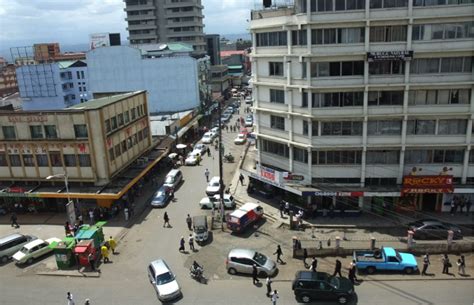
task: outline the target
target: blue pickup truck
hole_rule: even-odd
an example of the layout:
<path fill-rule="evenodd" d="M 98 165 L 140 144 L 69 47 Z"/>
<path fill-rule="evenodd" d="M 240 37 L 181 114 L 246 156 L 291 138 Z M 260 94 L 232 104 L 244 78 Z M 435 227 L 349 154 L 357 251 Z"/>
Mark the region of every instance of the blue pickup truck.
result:
<path fill-rule="evenodd" d="M 382 247 L 381 249 L 371 250 L 354 251 L 353 258 L 356 262 L 356 266 L 359 271 L 363 270 L 370 274 L 374 274 L 377 270 L 390 271 L 402 271 L 407 274 L 411 274 L 418 270 L 417 262 L 413 254 L 399 252 L 393 248 L 389 247 Z"/>

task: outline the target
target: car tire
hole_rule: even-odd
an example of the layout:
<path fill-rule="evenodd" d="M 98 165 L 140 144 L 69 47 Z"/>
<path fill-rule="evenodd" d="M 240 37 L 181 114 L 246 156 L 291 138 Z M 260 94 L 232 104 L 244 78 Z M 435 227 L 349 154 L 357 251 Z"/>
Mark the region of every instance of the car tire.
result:
<path fill-rule="evenodd" d="M 310 296 L 305 294 L 306 295 L 302 295 L 300 298 L 301 302 L 304 303 L 310 303 L 312 300 Z"/>
<path fill-rule="evenodd" d="M 412 267 L 406 267 L 404 270 L 405 274 L 413 274 L 414 270 Z"/>
<path fill-rule="evenodd" d="M 27 258 L 26 264 L 29 265 L 33 263 L 33 258 L 29 258 L 28 260 Z"/>
<path fill-rule="evenodd" d="M 346 304 L 348 301 L 348 297 L 344 295 L 340 295 L 342 296 L 339 296 L 337 300 L 339 304 Z"/>
<path fill-rule="evenodd" d="M 6 256 L 2 256 L 0 260 L 1 263 L 4 264 L 8 262 L 9 258 L 9 257 L 5 255 Z"/>
<path fill-rule="evenodd" d="M 372 266 L 370 266 L 366 268 L 366 272 L 369 274 L 374 274 L 376 270 L 376 268 Z"/>
<path fill-rule="evenodd" d="M 228 273 L 232 275 L 236 275 L 237 273 L 236 269 L 232 268 L 229 268 L 228 271 Z"/>

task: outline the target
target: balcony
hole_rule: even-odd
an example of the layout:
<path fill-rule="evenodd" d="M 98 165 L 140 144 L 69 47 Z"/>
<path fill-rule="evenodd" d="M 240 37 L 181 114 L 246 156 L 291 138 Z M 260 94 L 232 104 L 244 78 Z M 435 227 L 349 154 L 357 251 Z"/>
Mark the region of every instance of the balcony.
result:
<path fill-rule="evenodd" d="M 150 30 L 148 29 L 156 30 L 158 28 L 156 24 L 152 23 L 148 24 L 144 24 L 134 25 L 129 25 L 126 29 L 127 31 L 136 30 Z"/>
<path fill-rule="evenodd" d="M 131 21 L 148 20 L 152 20 L 156 19 L 156 16 L 152 13 L 148 13 L 150 14 L 132 15 L 128 15 L 125 19 L 125 21 Z"/>
<path fill-rule="evenodd" d="M 128 6 L 123 9 L 126 12 L 134 11 L 145 10 L 154 10 L 157 8 L 152 4 L 147 4 L 143 5 L 132 5 Z"/>

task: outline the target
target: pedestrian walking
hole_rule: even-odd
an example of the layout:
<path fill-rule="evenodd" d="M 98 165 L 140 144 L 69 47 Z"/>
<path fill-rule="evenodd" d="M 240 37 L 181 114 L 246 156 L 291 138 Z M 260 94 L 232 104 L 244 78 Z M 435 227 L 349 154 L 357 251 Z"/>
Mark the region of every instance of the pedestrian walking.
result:
<path fill-rule="evenodd" d="M 185 252 L 185 241 L 183 236 L 181 236 L 179 250 L 179 252 Z"/>
<path fill-rule="evenodd" d="M 311 265 L 311 270 L 314 272 L 318 271 L 317 270 L 317 266 L 318 262 L 316 258 L 317 257 L 313 257 Z"/>
<path fill-rule="evenodd" d="M 427 275 L 427 271 L 428 267 L 430 264 L 429 254 L 427 252 L 423 257 L 423 268 L 421 274 L 423 276 Z"/>
<path fill-rule="evenodd" d="M 187 216 L 186 221 L 188 228 L 188 230 L 192 230 L 192 219 L 188 213 Z"/>
<path fill-rule="evenodd" d="M 209 177 L 210 173 L 208 169 L 206 168 L 204 173 L 206 178 L 206 181 L 209 182 Z"/>
<path fill-rule="evenodd" d="M 308 268 L 308 265 L 306 261 L 308 256 L 307 250 L 305 247 L 303 250 L 303 259 L 304 267 L 307 268 Z"/>
<path fill-rule="evenodd" d="M 188 242 L 191 250 L 192 251 L 194 252 L 195 251 L 194 242 L 193 235 L 191 234 L 189 234 Z"/>
<path fill-rule="evenodd" d="M 277 290 L 274 290 L 274 291 L 271 296 L 272 305 L 276 305 L 277 301 L 277 300 L 279 297 Z"/>
<path fill-rule="evenodd" d="M 266 295 L 267 297 L 271 297 L 271 293 L 272 291 L 271 287 L 272 281 L 269 276 L 268 278 L 267 276 L 266 281 L 266 285 L 267 291 Z"/>
<path fill-rule="evenodd" d="M 290 206 L 289 202 L 285 202 L 285 212 L 288 216 L 290 211 Z"/>
<path fill-rule="evenodd" d="M 239 180 L 241 184 L 241 186 L 242 184 L 243 186 L 244 178 L 243 174 L 240 174 L 239 176 Z"/>
<path fill-rule="evenodd" d="M 450 274 L 449 272 L 449 268 L 453 266 L 452 265 L 450 262 L 449 258 L 447 254 L 444 254 L 442 257 L 443 270 L 442 271 L 443 274 Z"/>
<path fill-rule="evenodd" d="M 67 304 L 70 305 L 74 305 L 75 303 L 73 299 L 73 296 L 71 292 L 67 292 Z"/>
<path fill-rule="evenodd" d="M 462 256 L 458 259 L 457 264 L 458 268 L 458 272 L 459 274 L 464 276 L 465 274 L 465 259 L 464 255 L 460 255 Z"/>
<path fill-rule="evenodd" d="M 335 269 L 333 275 L 334 276 L 336 276 L 337 273 L 339 276 L 340 277 L 342 277 L 341 271 L 342 267 L 342 264 L 340 260 L 338 259 L 336 259 Z"/>
<path fill-rule="evenodd" d="M 283 214 L 285 208 L 285 204 L 283 200 L 281 202 L 280 200 L 279 210 L 281 219 L 282 218 L 284 217 Z"/>
<path fill-rule="evenodd" d="M 11 223 L 11 227 L 19 228 L 20 227 L 17 221 L 17 216 L 15 212 L 14 211 L 11 215 L 10 219 Z"/>
<path fill-rule="evenodd" d="M 196 155 L 196 162 L 199 167 L 201 161 L 201 157 L 199 153 Z"/>
<path fill-rule="evenodd" d="M 168 227 L 171 227 L 169 221 L 170 220 L 168 215 L 167 212 L 165 212 L 163 217 L 164 221 L 163 227 L 165 227 L 166 224 Z"/>
<path fill-rule="evenodd" d="M 252 269 L 253 267 L 252 272 L 253 284 L 255 285 L 260 282 L 257 276 L 258 276 L 258 272 L 256 264 L 253 264 Z"/>
<path fill-rule="evenodd" d="M 349 267 L 349 272 L 348 277 L 352 284 L 355 284 L 358 280 L 356 275 L 357 271 L 356 264 L 355 260 L 352 260 Z"/>
<path fill-rule="evenodd" d="M 88 214 L 89 214 L 90 224 L 93 225 L 94 223 L 94 213 L 92 209 L 89 209 Z"/>
<path fill-rule="evenodd" d="M 276 253 L 277 257 L 277 262 L 279 262 L 283 264 L 284 262 L 281 258 L 282 254 L 283 256 L 282 250 L 280 245 L 277 245 L 277 248 L 275 254 L 274 252 L 274 256 Z"/>
<path fill-rule="evenodd" d="M 451 199 L 450 206 L 450 212 L 451 216 L 453 216 L 455 212 L 456 208 L 456 201 L 454 197 Z"/>
<path fill-rule="evenodd" d="M 210 157 L 211 156 L 211 152 L 209 147 L 206 148 L 207 156 Z"/>
<path fill-rule="evenodd" d="M 101 256 L 102 254 L 104 264 L 109 262 L 110 261 L 109 258 L 109 251 L 106 245 L 102 245 L 100 249 L 101 249 Z"/>
<path fill-rule="evenodd" d="M 96 264 L 94 256 L 92 253 L 89 253 L 88 257 L 86 258 L 88 258 L 88 262 L 92 271 L 96 271 L 95 264 Z"/>
<path fill-rule="evenodd" d="M 110 236 L 108 241 L 111 251 L 112 249 L 112 254 L 116 255 L 115 254 L 115 249 L 117 245 L 116 241 L 114 240 L 112 236 Z"/>

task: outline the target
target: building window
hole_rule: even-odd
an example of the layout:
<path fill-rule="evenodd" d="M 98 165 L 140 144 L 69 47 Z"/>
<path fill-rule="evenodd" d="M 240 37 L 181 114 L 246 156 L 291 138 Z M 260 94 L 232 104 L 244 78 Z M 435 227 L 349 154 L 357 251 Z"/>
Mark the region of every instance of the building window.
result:
<path fill-rule="evenodd" d="M 308 163 L 308 154 L 307 150 L 295 147 L 293 147 L 293 160 L 298 162 L 307 163 Z"/>
<path fill-rule="evenodd" d="M 407 123 L 407 134 L 410 135 L 433 135 L 435 134 L 436 122 L 435 120 L 409 120 Z"/>
<path fill-rule="evenodd" d="M 30 127 L 31 138 L 33 139 L 40 139 L 44 138 L 43 133 L 43 129 L 41 125 L 33 125 L 31 126 Z"/>
<path fill-rule="evenodd" d="M 280 32 L 275 32 L 257 33 L 256 36 L 256 41 L 257 47 L 276 46 L 287 46 L 287 32 L 285 31 L 278 31 Z"/>
<path fill-rule="evenodd" d="M 365 0 L 334 0 L 334 4 L 332 0 L 311 0 L 310 4 L 310 8 L 311 12 L 319 12 L 332 11 L 337 10 L 335 11 L 352 10 L 358 10 L 365 9 Z M 307 1 L 303 1 L 303 12 L 307 12 L 306 2 Z"/>
<path fill-rule="evenodd" d="M 469 4 L 473 2 L 470 0 L 414 0 L 413 5 L 416 6 L 430 6 L 449 5 L 458 5 Z"/>
<path fill-rule="evenodd" d="M 398 25 L 396 26 L 376 26 L 370 27 L 370 42 L 387 42 L 406 41 L 407 35 L 407 26 L 403 25 Z"/>
<path fill-rule="evenodd" d="M 370 7 L 371 9 L 384 8 L 390 8 L 403 7 L 407 7 L 408 3 L 408 1 L 406 0 L 370 0 Z"/>
<path fill-rule="evenodd" d="M 76 139 L 77 138 L 87 138 L 88 136 L 87 126 L 84 124 L 74 124 L 74 130 Z"/>
<path fill-rule="evenodd" d="M 2 126 L 2 130 L 3 134 L 5 140 L 16 139 L 16 134 L 14 126 Z"/>
<path fill-rule="evenodd" d="M 132 121 L 136 119 L 136 115 L 135 108 L 132 108 L 131 111 L 131 117 Z"/>
<path fill-rule="evenodd" d="M 403 74 L 404 72 L 405 64 L 403 61 L 393 60 L 386 60 L 382 61 L 378 61 L 370 62 L 369 65 L 369 73 L 370 75 L 391 74 Z"/>
<path fill-rule="evenodd" d="M 109 133 L 111 131 L 111 127 L 110 120 L 108 119 L 106 120 L 105 121 L 106 133 Z"/>
<path fill-rule="evenodd" d="M 436 24 L 422 24 L 413 26 L 412 35 L 413 40 L 434 40 L 441 39 L 439 40 L 457 39 L 474 38 L 474 22 L 464 22 L 462 23 Z"/>
<path fill-rule="evenodd" d="M 474 149 L 471 149 L 469 153 L 469 163 L 474 163 Z"/>
<path fill-rule="evenodd" d="M 119 157 L 121 153 L 120 148 L 120 144 L 116 144 L 118 145 L 115 145 L 115 157 Z"/>
<path fill-rule="evenodd" d="M 400 135 L 401 133 L 402 121 L 390 120 L 377 120 L 373 121 L 369 121 L 368 124 L 368 135 Z"/>
<path fill-rule="evenodd" d="M 285 130 L 285 118 L 283 117 L 275 116 L 271 115 L 270 117 L 271 125 L 270 123 L 271 128 L 275 129 L 284 130 Z"/>
<path fill-rule="evenodd" d="M 397 164 L 399 163 L 400 151 L 396 150 L 375 150 L 373 151 L 367 151 L 366 156 L 366 163 L 369 164 Z"/>
<path fill-rule="evenodd" d="M 341 122 L 322 122 L 322 129 L 321 136 L 327 136 L 331 135 L 334 136 L 358 136 L 362 135 L 362 122 L 354 121 L 343 121 Z"/>
<path fill-rule="evenodd" d="M 114 148 L 110 148 L 108 151 L 110 160 L 113 161 L 114 161 L 115 157 L 114 152 Z"/>
<path fill-rule="evenodd" d="M 79 166 L 82 167 L 91 167 L 91 163 L 90 156 L 89 154 L 79 154 L 78 156 L 79 162 Z"/>
<path fill-rule="evenodd" d="M 472 57 L 453 57 L 449 58 L 447 57 L 445 58 L 423 58 L 413 59 L 411 63 L 410 72 L 414 74 L 446 73 L 464 73 L 471 72 L 472 68 Z"/>
<path fill-rule="evenodd" d="M 111 120 L 111 124 L 112 130 L 114 130 L 118 128 L 117 119 L 115 116 L 110 119 Z"/>
<path fill-rule="evenodd" d="M 62 167 L 63 165 L 62 163 L 61 156 L 60 152 L 49 152 L 50 162 L 51 166 L 54 167 Z"/>
<path fill-rule="evenodd" d="M 76 75 L 77 79 L 81 79 L 80 72 L 81 71 L 76 71 Z"/>
<path fill-rule="evenodd" d="M 129 111 L 125 111 L 124 114 L 124 120 L 125 124 L 128 124 L 130 120 L 129 115 Z"/>
<path fill-rule="evenodd" d="M 287 145 L 267 140 L 262 140 L 262 151 L 265 152 L 275 154 L 281 157 L 289 158 L 289 149 Z"/>
<path fill-rule="evenodd" d="M 361 164 L 361 160 L 362 152 L 353 150 L 355 151 L 312 151 L 312 163 L 321 165 L 336 164 Z"/>
<path fill-rule="evenodd" d="M 57 130 L 55 125 L 46 125 L 44 126 L 45 134 L 47 139 L 56 139 L 58 138 L 57 134 Z"/>
<path fill-rule="evenodd" d="M 80 71 L 81 75 L 81 78 L 84 79 L 85 78 L 84 71 Z"/>
<path fill-rule="evenodd" d="M 143 130 L 143 137 L 144 139 L 148 139 L 149 130 L 148 127 L 145 127 Z"/>
<path fill-rule="evenodd" d="M 441 135 L 463 135 L 466 133 L 467 125 L 467 120 L 450 119 L 447 119 L 443 120 L 439 120 L 438 129 L 438 134 Z"/>
<path fill-rule="evenodd" d="M 279 103 L 284 104 L 285 102 L 285 92 L 284 90 L 270 89 L 270 102 L 273 103 Z"/>
<path fill-rule="evenodd" d="M 311 77 L 316 77 L 339 76 L 343 76 L 364 75 L 364 61 L 346 61 L 344 62 L 321 62 L 311 63 Z"/>
<path fill-rule="evenodd" d="M 318 29 L 313 29 L 311 33 L 312 37 L 312 45 L 339 44 L 363 43 L 365 39 L 365 29 L 361 27 L 357 28 L 340 28 Z"/>
<path fill-rule="evenodd" d="M 34 158 L 33 155 L 29 154 L 25 154 L 21 157 L 23 157 L 23 163 L 25 167 L 31 167 L 35 166 Z"/>
<path fill-rule="evenodd" d="M 0 152 L 0 166 L 7 166 L 7 162 L 6 155 L 4 152 Z"/>
<path fill-rule="evenodd" d="M 76 159 L 76 155 L 74 154 L 65 154 L 63 155 L 64 159 L 64 165 L 67 167 L 76 167 L 77 164 Z"/>
<path fill-rule="evenodd" d="M 272 76 L 284 76 L 283 67 L 283 63 L 281 62 L 269 62 L 269 75 Z"/>
<path fill-rule="evenodd" d="M 402 91 L 370 91 L 368 94 L 368 105 L 371 106 L 381 106 L 388 105 L 392 106 L 397 105 L 403 105 L 403 100 L 404 92 Z"/>
<path fill-rule="evenodd" d="M 445 163 L 458 163 L 458 164 L 463 162 L 464 150 L 407 150 L 405 153 L 405 164 L 421 164 L 440 163 L 444 164 Z"/>
<path fill-rule="evenodd" d="M 429 104 L 433 105 L 438 104 L 438 105 L 449 104 L 469 104 L 470 98 L 470 93 L 471 93 L 469 89 L 444 89 L 440 90 L 413 90 L 409 91 L 409 104 L 414 105 L 422 105 Z"/>
<path fill-rule="evenodd" d="M 140 143 L 143 139 L 143 133 L 141 129 L 139 132 L 138 130 L 138 140 Z"/>
<path fill-rule="evenodd" d="M 22 166 L 21 162 L 20 155 L 16 154 L 10 154 L 9 157 L 10 161 L 10 165 L 13 167 L 20 167 Z"/>
<path fill-rule="evenodd" d="M 292 45 L 307 45 L 307 30 L 294 30 L 291 32 L 292 36 Z"/>
<path fill-rule="evenodd" d="M 121 143 L 121 150 L 122 154 L 126 152 L 127 150 L 127 144 L 126 140 L 123 140 Z"/>
<path fill-rule="evenodd" d="M 317 93 L 312 96 L 313 107 L 344 107 L 363 106 L 363 100 L 364 92 L 336 92 L 332 93 Z"/>
<path fill-rule="evenodd" d="M 48 155 L 44 154 L 37 154 L 35 155 L 36 159 L 36 162 L 38 167 L 48 167 L 49 165 L 48 159 Z"/>
<path fill-rule="evenodd" d="M 131 149 L 133 145 L 132 140 L 132 138 L 130 137 L 128 138 L 127 139 L 127 148 L 130 149 Z"/>
<path fill-rule="evenodd" d="M 120 126 L 124 125 L 124 121 L 123 114 L 119 114 L 118 117 L 118 122 L 119 126 Z"/>

